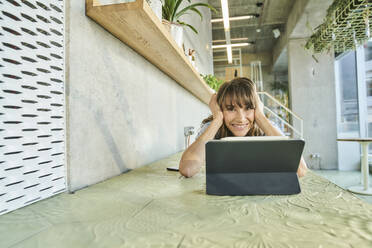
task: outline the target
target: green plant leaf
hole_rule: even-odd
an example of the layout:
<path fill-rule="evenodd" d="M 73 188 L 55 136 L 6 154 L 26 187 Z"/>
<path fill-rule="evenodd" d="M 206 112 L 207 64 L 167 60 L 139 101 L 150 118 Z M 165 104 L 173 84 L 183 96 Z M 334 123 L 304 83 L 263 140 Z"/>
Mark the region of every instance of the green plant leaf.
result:
<path fill-rule="evenodd" d="M 207 84 L 211 88 L 216 91 L 218 91 L 219 87 L 223 84 L 223 81 L 218 79 L 213 75 L 201 75 L 203 79 Z"/>
<path fill-rule="evenodd" d="M 163 5 L 162 8 L 162 18 L 166 20 L 170 21 L 171 14 L 170 13 L 170 0 L 165 0 Z"/>
<path fill-rule="evenodd" d="M 201 13 L 198 9 L 194 8 L 191 8 L 190 10 L 196 12 L 200 17 L 202 21 L 203 19 L 203 17 Z"/>
<path fill-rule="evenodd" d="M 176 14 L 179 7 L 183 1 L 184 0 L 176 0 L 176 1 L 173 12 L 171 18 L 173 22 L 174 19 Z"/>
<path fill-rule="evenodd" d="M 176 22 L 180 24 L 181 24 L 181 25 L 189 27 L 189 28 L 197 34 L 198 34 L 198 32 L 192 25 L 179 21 Z"/>
<path fill-rule="evenodd" d="M 215 10 L 216 11 L 213 6 L 209 5 L 211 4 L 203 3 L 194 3 L 196 4 L 192 4 L 184 8 L 180 11 L 175 14 L 174 18 L 177 20 L 184 14 L 188 11 L 195 8 L 196 7 L 207 7 L 211 9 L 211 10 Z"/>
<path fill-rule="evenodd" d="M 170 22 L 177 22 L 182 25 L 185 26 L 189 27 L 192 31 L 198 34 L 197 30 L 191 25 L 186 23 L 179 20 L 180 17 L 185 14 L 190 14 L 186 12 L 192 11 L 196 13 L 200 16 L 201 20 L 203 19 L 203 15 L 202 14 L 196 7 L 206 7 L 217 13 L 217 11 L 214 7 L 209 4 L 205 3 L 196 3 L 192 4 L 191 0 L 186 0 L 190 4 L 179 11 L 178 10 L 184 0 L 165 0 L 163 1 L 162 12 L 162 18 L 169 21 Z"/>
<path fill-rule="evenodd" d="M 182 1 L 181 2 L 184 0 L 164 0 L 164 2 L 162 8 L 162 18 L 171 22 L 173 22 L 173 18 L 175 11 L 175 7 L 178 1 Z"/>

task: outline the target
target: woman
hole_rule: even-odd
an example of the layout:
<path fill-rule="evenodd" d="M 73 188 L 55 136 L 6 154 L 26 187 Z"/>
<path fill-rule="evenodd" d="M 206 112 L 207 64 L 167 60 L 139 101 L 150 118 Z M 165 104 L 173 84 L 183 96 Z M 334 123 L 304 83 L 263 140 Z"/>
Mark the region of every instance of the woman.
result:
<path fill-rule="evenodd" d="M 212 115 L 203 121 L 203 125 L 199 136 L 192 145 L 187 148 L 183 154 L 180 162 L 179 169 L 180 173 L 186 177 L 191 177 L 198 173 L 202 165 L 205 164 L 205 144 L 212 139 L 218 139 L 230 136 L 235 136 L 239 137 L 246 136 L 284 136 L 277 128 L 276 129 L 263 113 L 263 105 L 258 96 L 255 88 L 255 84 L 248 78 L 236 78 L 229 82 L 225 82 L 220 88 L 217 94 L 212 95 L 209 105 Z M 306 164 L 302 156 L 297 173 L 299 177 L 304 176 L 307 170 Z"/>

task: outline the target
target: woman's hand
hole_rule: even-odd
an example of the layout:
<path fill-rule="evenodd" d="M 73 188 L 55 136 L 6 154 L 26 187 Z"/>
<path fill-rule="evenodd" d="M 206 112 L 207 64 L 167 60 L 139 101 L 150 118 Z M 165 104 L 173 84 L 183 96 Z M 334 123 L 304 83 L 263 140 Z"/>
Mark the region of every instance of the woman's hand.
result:
<path fill-rule="evenodd" d="M 255 107 L 255 120 L 256 120 L 263 117 L 264 115 L 264 106 L 258 95 L 256 88 L 255 86 L 254 91 Z"/>
<path fill-rule="evenodd" d="M 209 103 L 209 107 L 212 113 L 213 117 L 213 121 L 217 121 L 221 126 L 223 123 L 223 114 L 220 108 L 220 107 L 217 102 L 217 93 L 213 94 Z"/>

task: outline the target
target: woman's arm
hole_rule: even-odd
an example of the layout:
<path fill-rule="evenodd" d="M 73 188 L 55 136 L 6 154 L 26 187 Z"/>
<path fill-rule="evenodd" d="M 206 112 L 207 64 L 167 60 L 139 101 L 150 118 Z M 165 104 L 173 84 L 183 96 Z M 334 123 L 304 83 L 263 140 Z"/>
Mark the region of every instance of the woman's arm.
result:
<path fill-rule="evenodd" d="M 209 105 L 213 115 L 213 119 L 211 123 L 202 135 L 192 144 L 185 150 L 182 156 L 179 166 L 179 170 L 182 175 L 186 177 L 191 177 L 198 173 L 205 160 L 205 144 L 210 140 L 214 139 L 216 134 L 223 123 L 223 115 L 217 103 L 216 98 L 216 94 L 214 94 L 211 99 Z"/>
<path fill-rule="evenodd" d="M 205 160 L 205 144 L 210 140 L 214 139 L 215 136 L 221 125 L 217 120 L 213 120 L 203 134 L 192 144 L 185 150 L 180 161 L 179 170 L 182 175 L 186 177 L 191 177 L 198 173 Z"/>
<path fill-rule="evenodd" d="M 257 92 L 255 97 L 256 99 L 255 120 L 257 124 L 267 136 L 283 136 L 283 135 L 278 129 L 273 126 L 271 122 L 267 119 L 263 112 L 263 104 L 259 98 Z M 305 176 L 306 173 L 308 169 L 305 161 L 303 157 L 301 155 L 301 158 L 299 166 L 297 173 L 299 177 Z"/>

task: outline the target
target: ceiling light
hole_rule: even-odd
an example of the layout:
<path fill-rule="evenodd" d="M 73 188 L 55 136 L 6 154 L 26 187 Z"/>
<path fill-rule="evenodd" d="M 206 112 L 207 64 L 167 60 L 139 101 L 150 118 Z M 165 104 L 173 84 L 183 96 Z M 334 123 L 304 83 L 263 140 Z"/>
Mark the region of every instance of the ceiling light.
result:
<path fill-rule="evenodd" d="M 227 52 L 228 62 L 229 64 L 232 63 L 232 50 L 230 45 L 228 48 L 227 46 Z"/>
<path fill-rule="evenodd" d="M 233 38 L 229 40 L 233 41 L 241 41 L 248 40 L 248 38 Z M 214 40 L 211 42 L 215 43 L 226 42 L 226 40 Z"/>
<path fill-rule="evenodd" d="M 229 20 L 234 21 L 239 20 L 250 19 L 254 17 L 253 15 L 249 15 L 247 16 L 240 16 L 230 17 Z"/>
<path fill-rule="evenodd" d="M 280 31 L 277 27 L 276 29 L 273 29 L 272 31 L 274 35 L 275 38 L 278 38 L 280 35 Z"/>
<path fill-rule="evenodd" d="M 262 29 L 258 28 L 257 27 L 256 32 L 260 33 L 258 32 L 261 32 L 261 30 Z"/>
<path fill-rule="evenodd" d="M 224 28 L 225 30 L 229 30 L 230 29 L 229 18 L 229 17 L 228 0 L 221 0 L 222 12 L 223 16 Z"/>
<path fill-rule="evenodd" d="M 249 19 L 256 17 L 256 15 L 246 15 L 244 16 L 240 16 L 230 17 L 229 20 L 230 21 L 242 20 Z M 216 19 L 212 19 L 211 22 L 213 23 L 217 22 L 221 22 L 225 20 L 222 18 L 218 18 Z"/>
<path fill-rule="evenodd" d="M 212 45 L 212 48 L 215 49 L 222 48 L 235 47 L 239 47 L 251 45 L 250 43 L 235 43 L 237 44 L 221 45 Z"/>

